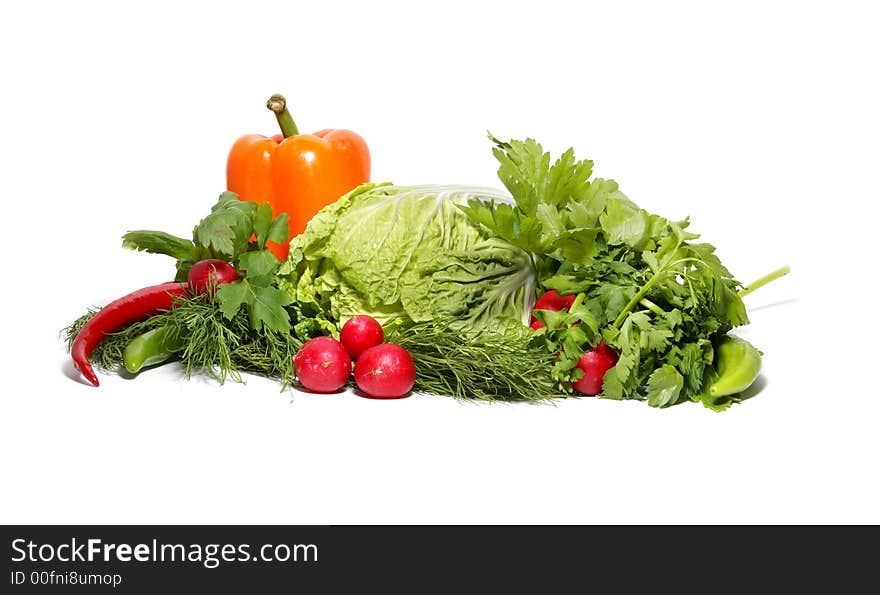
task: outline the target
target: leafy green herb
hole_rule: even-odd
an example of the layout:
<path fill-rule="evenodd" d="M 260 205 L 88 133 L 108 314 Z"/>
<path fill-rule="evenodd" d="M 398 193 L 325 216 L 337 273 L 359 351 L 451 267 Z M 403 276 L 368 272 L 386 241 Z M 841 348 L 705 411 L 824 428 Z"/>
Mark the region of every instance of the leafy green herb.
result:
<path fill-rule="evenodd" d="M 596 344 L 599 330 L 598 323 L 594 315 L 584 303 L 584 294 L 579 294 L 569 309 L 560 311 L 536 310 L 533 315 L 544 323 L 544 327 L 537 331 L 536 336 L 543 337 L 547 352 L 555 354 L 551 374 L 559 389 L 564 392 L 571 392 L 571 383 L 584 375 L 577 365 L 578 358 L 585 352 L 585 345 Z"/>
<path fill-rule="evenodd" d="M 216 296 L 222 313 L 230 322 L 243 307 L 247 311 L 250 327 L 257 331 L 265 329 L 277 332 L 290 332 L 291 320 L 286 307 L 293 301 L 288 294 L 278 288 L 275 275 L 281 263 L 265 246 L 268 241 L 282 243 L 287 240 L 289 232 L 288 215 L 283 213 L 276 218 L 269 203 L 256 203 L 239 200 L 235 192 L 223 192 L 209 213 L 194 229 L 192 241 L 158 231 L 130 231 L 123 236 L 123 247 L 172 256 L 177 260 L 177 280 L 185 280 L 190 267 L 198 260 L 216 258 L 232 263 L 243 276 L 240 280 L 220 286 Z"/>
<path fill-rule="evenodd" d="M 559 388 L 570 390 L 570 383 L 581 376 L 576 360 L 601 340 L 616 350 L 620 360 L 605 375 L 601 397 L 616 399 L 645 399 L 651 406 L 664 407 L 688 400 L 699 401 L 714 409 L 731 404 L 711 402 L 702 391 L 713 360 L 712 340 L 748 321 L 737 282 L 719 260 L 711 244 L 693 242 L 700 236 L 687 231 L 688 221 L 673 222 L 643 210 L 621 193 L 615 181 L 590 178 L 593 162 L 576 160 L 571 148 L 554 162 L 535 140 L 503 142 L 490 135 L 499 164 L 498 176 L 514 197 L 515 205 L 495 204 L 472 200 L 463 209 L 471 219 L 534 256 L 539 286 L 565 294 L 579 294 L 570 311 L 534 313 L 546 325 L 537 333 L 544 338 L 547 350 L 559 355 L 552 372 Z"/>
<path fill-rule="evenodd" d="M 164 232 L 152 231 L 130 231 L 123 236 L 123 247 L 155 254 L 162 254 L 171 256 L 176 259 L 189 262 L 194 262 L 200 259 L 209 257 L 203 250 L 195 245 L 192 241 L 177 237 Z"/>
<path fill-rule="evenodd" d="M 677 401 L 678 396 L 682 389 L 684 380 L 682 375 L 672 366 L 664 364 L 650 375 L 647 385 L 647 397 L 649 405 L 657 407 L 661 407 L 673 404 Z"/>
<path fill-rule="evenodd" d="M 287 293 L 269 284 L 261 284 L 257 281 L 250 281 L 243 279 L 237 282 L 226 284 L 219 287 L 217 294 L 220 304 L 220 310 L 227 319 L 232 319 L 244 304 L 247 308 L 251 327 L 257 330 L 265 329 L 280 332 L 290 332 L 290 317 L 284 306 L 291 304 L 292 299 Z"/>
<path fill-rule="evenodd" d="M 490 134 L 490 139 L 495 145 L 493 152 L 500 164 L 498 175 L 513 196 L 516 205 L 492 204 L 472 198 L 463 210 L 474 220 L 512 244 L 537 255 L 543 255 L 578 266 L 589 265 L 597 254 L 598 219 L 610 198 L 619 196 L 616 183 L 600 179 L 589 181 L 593 165 L 593 161 L 575 161 L 573 149 L 569 149 L 551 165 L 550 155 L 534 139 L 501 141 Z M 539 264 L 539 273 L 543 272 Z"/>

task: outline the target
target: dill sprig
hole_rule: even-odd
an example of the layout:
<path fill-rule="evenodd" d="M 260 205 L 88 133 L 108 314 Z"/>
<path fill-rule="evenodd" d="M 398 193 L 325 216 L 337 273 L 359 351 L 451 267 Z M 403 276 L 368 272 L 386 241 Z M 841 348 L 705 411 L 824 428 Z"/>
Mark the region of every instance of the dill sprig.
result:
<path fill-rule="evenodd" d="M 569 396 L 559 390 L 551 374 L 554 358 L 543 344 L 532 343 L 524 333 L 510 333 L 502 337 L 485 333 L 464 334 L 437 322 L 425 322 L 391 330 L 388 340 L 399 344 L 410 353 L 416 366 L 416 390 L 468 400 L 503 401 L 536 401 Z"/>
<path fill-rule="evenodd" d="M 231 319 L 227 319 L 215 303 L 197 298 L 190 298 L 183 301 L 175 308 L 165 314 L 166 324 L 173 328 L 185 342 L 180 356 L 187 378 L 195 371 L 205 371 L 222 383 L 228 378 L 241 382 L 241 372 L 249 372 L 277 378 L 286 386 L 294 381 L 293 357 L 303 342 L 289 332 L 275 331 L 265 328 L 257 330 L 252 327 L 247 312 L 241 308 Z"/>

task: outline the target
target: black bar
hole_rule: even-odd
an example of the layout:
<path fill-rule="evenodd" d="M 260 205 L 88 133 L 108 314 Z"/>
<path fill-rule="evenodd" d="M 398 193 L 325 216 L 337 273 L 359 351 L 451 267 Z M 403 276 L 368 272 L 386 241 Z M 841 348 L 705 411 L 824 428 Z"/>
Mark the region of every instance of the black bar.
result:
<path fill-rule="evenodd" d="M 83 591 L 120 593 L 219 589 L 223 592 L 262 593 L 271 588 L 283 588 L 285 592 L 337 592 L 353 588 L 370 592 L 498 592 L 502 588 L 536 587 L 540 593 L 589 592 L 604 583 L 615 587 L 597 592 L 629 592 L 643 586 L 710 589 L 738 586 L 763 591 L 769 588 L 789 589 L 801 579 L 814 586 L 825 576 L 833 576 L 838 593 L 847 584 L 855 585 L 878 558 L 874 528 L 856 528 L 863 533 L 855 543 L 837 534 L 855 528 L 789 527 L 488 526 L 8 526 L 0 528 L 3 545 L 2 593 Z M 869 548 L 853 546 L 868 537 Z"/>

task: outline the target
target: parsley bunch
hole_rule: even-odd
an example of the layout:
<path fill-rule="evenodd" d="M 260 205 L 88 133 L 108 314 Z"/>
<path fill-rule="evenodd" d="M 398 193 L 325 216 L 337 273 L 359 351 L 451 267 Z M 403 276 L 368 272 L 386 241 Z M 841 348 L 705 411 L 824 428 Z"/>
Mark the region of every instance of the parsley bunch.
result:
<path fill-rule="evenodd" d="M 286 307 L 293 301 L 288 294 L 277 287 L 275 274 L 281 263 L 266 246 L 267 241 L 287 243 L 289 235 L 288 216 L 285 212 L 274 218 L 269 203 L 257 203 L 239 200 L 235 193 L 227 191 L 222 193 L 210 213 L 194 227 L 192 241 L 159 231 L 130 231 L 123 236 L 123 247 L 170 256 L 177 260 L 176 280 L 185 281 L 190 267 L 199 260 L 215 258 L 230 262 L 239 272 L 240 280 L 218 286 L 215 297 L 224 317 L 231 322 L 244 306 L 252 330 L 289 333 L 291 329 L 290 315 Z"/>
<path fill-rule="evenodd" d="M 571 382 L 583 375 L 576 362 L 585 351 L 604 341 L 620 355 L 617 364 L 604 375 L 602 398 L 647 400 L 650 406 L 666 407 L 689 399 L 715 409 L 727 408 L 735 399 L 711 399 L 705 391 L 712 373 L 713 340 L 749 321 L 739 292 L 741 286 L 717 257 L 713 245 L 695 241 L 700 237 L 688 230 L 689 220 L 672 221 L 641 209 L 621 192 L 614 181 L 591 177 L 593 162 L 576 160 L 572 148 L 551 163 L 551 156 L 534 140 L 504 142 L 490 135 L 499 166 L 498 175 L 513 197 L 516 204 L 493 204 L 472 199 L 464 210 L 472 218 L 503 239 L 532 253 L 540 289 L 579 295 L 568 311 L 535 313 L 546 326 L 537 332 L 551 353 L 559 354 L 552 371 L 560 389 L 570 391 Z"/>

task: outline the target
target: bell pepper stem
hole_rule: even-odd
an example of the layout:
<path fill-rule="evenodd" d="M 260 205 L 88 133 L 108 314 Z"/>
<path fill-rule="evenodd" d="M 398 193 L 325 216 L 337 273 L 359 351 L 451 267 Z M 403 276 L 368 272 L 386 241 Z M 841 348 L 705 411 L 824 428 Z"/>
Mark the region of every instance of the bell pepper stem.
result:
<path fill-rule="evenodd" d="M 272 111 L 275 115 L 284 138 L 300 134 L 298 129 L 287 107 L 286 99 L 281 94 L 274 94 L 269 99 L 266 105 L 268 109 Z"/>
<path fill-rule="evenodd" d="M 743 287 L 738 293 L 739 297 L 741 298 L 747 295 L 757 289 L 789 273 L 791 267 L 787 265 L 770 273 Z"/>

